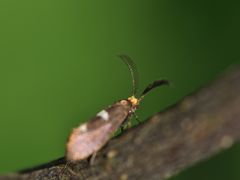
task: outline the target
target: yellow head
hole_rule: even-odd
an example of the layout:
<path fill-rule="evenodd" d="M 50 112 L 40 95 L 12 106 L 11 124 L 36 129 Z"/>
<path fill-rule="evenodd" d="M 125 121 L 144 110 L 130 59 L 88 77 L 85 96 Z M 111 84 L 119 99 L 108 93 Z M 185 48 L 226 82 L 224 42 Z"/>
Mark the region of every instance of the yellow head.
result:
<path fill-rule="evenodd" d="M 139 98 L 138 100 L 135 96 L 132 96 L 128 98 L 128 100 L 132 105 L 133 106 L 138 106 L 139 102 Z"/>

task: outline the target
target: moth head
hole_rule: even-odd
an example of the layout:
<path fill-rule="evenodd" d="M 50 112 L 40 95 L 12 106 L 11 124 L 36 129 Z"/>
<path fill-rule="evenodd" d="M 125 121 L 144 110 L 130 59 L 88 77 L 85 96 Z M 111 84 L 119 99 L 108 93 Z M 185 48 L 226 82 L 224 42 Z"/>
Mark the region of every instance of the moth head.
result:
<path fill-rule="evenodd" d="M 127 99 L 130 103 L 131 105 L 132 106 L 137 106 L 139 103 L 139 99 L 134 96 L 132 96 Z"/>
<path fill-rule="evenodd" d="M 129 112 L 135 112 L 135 111 L 137 108 L 139 103 L 139 99 L 135 98 L 137 97 L 132 96 L 127 99 L 124 99 L 120 101 L 120 104 L 124 106 L 129 108 Z"/>
<path fill-rule="evenodd" d="M 124 106 L 127 106 L 132 107 L 133 105 L 133 103 L 130 99 L 129 97 L 128 99 L 124 99 L 120 101 L 120 104 Z"/>
<path fill-rule="evenodd" d="M 127 99 L 131 106 L 131 108 L 130 112 L 135 112 L 138 107 L 139 103 L 139 99 L 137 98 L 133 95 L 134 96 L 132 96 Z"/>

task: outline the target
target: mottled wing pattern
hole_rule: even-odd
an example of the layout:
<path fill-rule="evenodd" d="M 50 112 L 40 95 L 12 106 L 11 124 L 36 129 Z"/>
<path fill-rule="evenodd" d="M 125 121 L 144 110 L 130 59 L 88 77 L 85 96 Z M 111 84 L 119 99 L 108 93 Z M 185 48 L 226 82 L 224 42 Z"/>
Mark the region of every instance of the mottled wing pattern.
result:
<path fill-rule="evenodd" d="M 111 137 L 112 135 L 118 128 L 123 122 L 126 118 L 129 110 L 127 106 L 124 106 L 120 104 L 116 103 L 116 104 L 102 111 L 94 118 L 87 123 L 85 123 L 74 129 L 69 138 L 67 145 L 67 149 L 66 156 L 69 161 L 75 161 L 87 158 L 89 156 L 103 147 Z"/>
<path fill-rule="evenodd" d="M 90 132 L 87 132 L 83 133 L 79 132 L 79 129 L 74 129 L 72 134 L 67 145 L 68 146 L 67 148 L 68 150 L 66 155 L 68 160 L 71 161 L 75 161 L 83 159 L 98 151 L 105 143 L 102 143 L 108 140 L 110 136 L 108 132 L 110 130 L 111 126 L 111 124 L 109 123 L 105 123 L 107 124 L 103 125 L 97 129 Z M 103 135 L 104 133 L 104 137 Z"/>

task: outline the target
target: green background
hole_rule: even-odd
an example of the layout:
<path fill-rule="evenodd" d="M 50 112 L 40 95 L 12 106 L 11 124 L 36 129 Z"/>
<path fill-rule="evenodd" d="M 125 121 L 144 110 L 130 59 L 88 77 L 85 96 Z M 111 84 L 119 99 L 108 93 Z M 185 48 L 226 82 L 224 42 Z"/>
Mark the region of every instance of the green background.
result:
<path fill-rule="evenodd" d="M 159 0 L 133 1 L 129 0 L 115 1 L 105 0 L 101 1 L 61 0 L 57 1 L 47 0 L 38 1 L 22 0 L 0 0 L 0 74 L 1 79 L 0 98 L 0 172 L 3 173 L 31 167 L 63 156 L 65 143 L 68 135 L 72 128 L 87 120 L 100 110 L 118 100 L 130 96 L 131 88 L 130 74 L 125 66 L 115 55 L 123 53 L 130 55 L 138 66 L 140 74 L 140 87 L 141 91 L 149 82 L 162 77 L 169 79 L 174 85 L 170 88 L 165 87 L 154 91 L 145 98 L 138 112 L 138 116 L 143 120 L 155 113 L 175 103 L 187 94 L 197 89 L 213 79 L 226 68 L 233 64 L 238 64 L 240 60 L 239 44 L 240 40 L 240 1 L 195 1 Z M 235 145 L 234 147 L 208 161 L 201 163 L 171 179 L 240 179 L 240 145 Z"/>

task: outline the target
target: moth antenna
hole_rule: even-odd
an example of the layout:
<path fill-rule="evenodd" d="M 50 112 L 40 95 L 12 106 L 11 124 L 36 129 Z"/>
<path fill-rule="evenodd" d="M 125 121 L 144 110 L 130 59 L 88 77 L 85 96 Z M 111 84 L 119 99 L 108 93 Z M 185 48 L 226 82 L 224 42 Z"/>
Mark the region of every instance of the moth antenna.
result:
<path fill-rule="evenodd" d="M 140 99 L 138 100 L 142 100 L 147 93 L 149 93 L 149 92 L 157 87 L 164 85 L 169 85 L 170 84 L 168 80 L 164 80 L 163 79 L 159 80 L 156 80 L 147 86 L 142 93 Z"/>
<path fill-rule="evenodd" d="M 122 61 L 126 64 L 131 74 L 132 80 L 132 92 L 133 96 L 135 96 L 137 92 L 138 88 L 138 73 L 137 68 L 135 64 L 129 56 L 125 55 L 118 55 L 118 57 L 120 57 Z"/>

